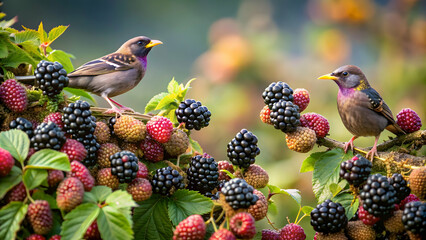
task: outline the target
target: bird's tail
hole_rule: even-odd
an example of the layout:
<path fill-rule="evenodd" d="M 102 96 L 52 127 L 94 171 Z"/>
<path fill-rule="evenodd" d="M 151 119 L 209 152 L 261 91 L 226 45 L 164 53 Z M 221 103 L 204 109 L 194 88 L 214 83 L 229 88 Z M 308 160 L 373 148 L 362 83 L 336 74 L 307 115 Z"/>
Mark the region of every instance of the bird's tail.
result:
<path fill-rule="evenodd" d="M 406 133 L 405 131 L 401 129 L 401 128 L 398 124 L 394 123 L 389 125 L 385 128 L 389 131 L 393 133 L 398 136 L 405 135 Z"/>

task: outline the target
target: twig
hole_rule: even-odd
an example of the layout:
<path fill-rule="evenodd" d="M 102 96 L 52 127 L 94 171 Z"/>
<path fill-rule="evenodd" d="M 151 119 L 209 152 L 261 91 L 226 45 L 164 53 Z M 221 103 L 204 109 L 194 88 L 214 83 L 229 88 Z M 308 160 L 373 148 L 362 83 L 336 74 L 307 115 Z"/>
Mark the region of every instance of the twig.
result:
<path fill-rule="evenodd" d="M 93 115 L 98 116 L 110 117 L 115 116 L 115 113 L 105 113 L 105 112 L 110 109 L 105 108 L 95 107 L 91 107 L 90 110 L 91 110 Z M 136 113 L 130 112 L 125 112 L 124 115 L 132 116 L 133 117 L 140 120 L 145 121 L 149 121 L 152 117 L 152 115 L 143 114 L 135 112 Z"/>
<path fill-rule="evenodd" d="M 15 76 L 14 79 L 20 82 L 27 84 L 31 84 L 35 85 L 35 81 L 36 79 L 34 75 L 30 75 L 26 76 Z M 4 75 L 0 74 L 0 78 L 4 78 Z"/>

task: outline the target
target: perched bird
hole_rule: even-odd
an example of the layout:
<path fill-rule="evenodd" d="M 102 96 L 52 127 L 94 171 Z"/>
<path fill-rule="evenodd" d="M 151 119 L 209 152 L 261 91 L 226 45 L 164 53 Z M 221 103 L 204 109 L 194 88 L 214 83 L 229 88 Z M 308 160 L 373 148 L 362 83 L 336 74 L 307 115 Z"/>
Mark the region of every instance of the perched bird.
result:
<path fill-rule="evenodd" d="M 359 67 L 352 65 L 346 65 L 337 69 L 331 73 L 320 77 L 317 79 L 334 80 L 339 88 L 337 99 L 337 105 L 340 116 L 345 127 L 354 135 L 349 142 L 345 143 L 345 153 L 350 146 L 353 150 L 353 141 L 360 136 L 375 136 L 375 142 L 373 148 L 368 152 L 366 157 L 372 160 L 377 154 L 377 142 L 382 131 L 386 129 L 397 135 L 402 135 L 406 133 L 396 124 L 391 111 L 377 91 L 371 87 L 364 74 Z"/>
<path fill-rule="evenodd" d="M 114 112 L 120 114 L 126 110 L 133 110 L 122 105 L 110 98 L 124 93 L 134 88 L 142 80 L 147 68 L 147 55 L 153 47 L 162 43 L 161 41 L 153 40 L 144 36 L 138 36 L 127 41 L 115 52 L 94 60 L 88 62 L 78 68 L 74 71 L 68 74 L 69 79 L 69 83 L 68 87 L 83 89 L 93 93 L 102 97 L 113 107 L 106 112 L 110 113 Z M 117 108 L 114 104 L 118 106 Z"/>

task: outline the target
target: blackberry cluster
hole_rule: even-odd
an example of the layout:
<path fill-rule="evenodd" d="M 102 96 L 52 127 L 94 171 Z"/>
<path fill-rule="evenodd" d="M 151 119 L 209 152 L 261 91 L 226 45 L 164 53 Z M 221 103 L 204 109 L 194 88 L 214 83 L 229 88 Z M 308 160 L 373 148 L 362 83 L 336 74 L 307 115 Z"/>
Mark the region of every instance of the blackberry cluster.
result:
<path fill-rule="evenodd" d="M 230 160 L 232 164 L 243 168 L 247 168 L 255 162 L 255 157 L 260 154 L 260 150 L 257 146 L 258 139 L 255 135 L 246 129 L 242 129 L 241 131 L 237 133 L 235 137 L 228 143 L 227 150 L 227 155 Z"/>
<path fill-rule="evenodd" d="M 21 130 L 27 134 L 30 140 L 33 137 L 34 133 L 34 131 L 32 123 L 28 120 L 24 118 L 20 117 L 19 117 L 14 120 L 11 121 L 9 125 L 10 129 L 17 129 Z"/>
<path fill-rule="evenodd" d="M 96 164 L 97 152 L 101 145 L 97 141 L 94 133 L 96 126 L 96 119 L 92 114 L 90 109 L 90 105 L 84 101 L 79 100 L 74 103 L 70 103 L 67 107 L 63 108 L 63 113 L 62 120 L 64 124 L 64 131 L 69 134 L 75 139 L 83 144 L 88 152 L 86 159 L 82 162 L 87 166 L 90 166 Z"/>
<path fill-rule="evenodd" d="M 180 123 L 185 123 L 185 128 L 189 130 L 193 129 L 198 130 L 209 125 L 211 113 L 206 106 L 202 106 L 201 102 L 191 99 L 187 99 L 181 102 L 178 108 L 175 112 L 177 119 Z"/>
<path fill-rule="evenodd" d="M 273 104 L 281 100 L 289 101 L 293 102 L 293 91 L 289 85 L 287 83 L 279 81 L 280 82 L 274 82 L 269 85 L 264 91 L 262 94 L 262 96 L 266 105 L 272 110 Z"/>
<path fill-rule="evenodd" d="M 132 180 L 136 178 L 139 168 L 138 163 L 138 159 L 135 154 L 129 151 L 122 151 L 114 154 L 110 156 L 111 168 L 111 174 L 117 176 L 121 184 L 122 183 L 128 183 L 132 182 Z"/>
<path fill-rule="evenodd" d="M 36 151 L 47 148 L 56 150 L 60 150 L 62 146 L 65 142 L 66 138 L 64 134 L 61 130 L 55 123 L 51 122 L 47 123 L 42 123 L 38 126 L 37 127 L 34 132 L 34 136 L 31 139 L 31 145 L 35 150 Z"/>
<path fill-rule="evenodd" d="M 398 200 L 397 200 L 396 204 L 398 204 L 403 200 L 409 195 L 410 195 L 411 190 L 410 189 L 407 185 L 407 181 L 405 181 L 402 175 L 398 173 L 394 173 L 391 178 L 388 179 L 390 184 L 391 184 L 396 192 L 396 196 Z"/>
<path fill-rule="evenodd" d="M 327 234 L 328 233 L 334 233 L 338 232 L 346 226 L 348 222 L 348 220 L 345 214 L 345 210 L 343 206 L 339 203 L 335 203 L 328 199 L 321 204 L 317 205 L 316 208 L 311 211 L 311 222 L 310 222 L 313 227 L 315 231 Z"/>
<path fill-rule="evenodd" d="M 55 62 L 53 63 L 48 61 L 42 60 L 37 66 L 34 73 L 39 87 L 42 91 L 43 95 L 47 95 L 48 97 L 52 97 L 60 93 L 64 87 L 68 86 L 69 80 L 67 76 L 67 72 L 59 62 Z"/>
<path fill-rule="evenodd" d="M 367 180 L 371 172 L 372 164 L 369 160 L 365 158 L 358 154 L 349 160 L 341 163 L 340 167 L 340 171 L 339 173 L 340 177 L 346 180 L 352 185 L 357 186 L 355 187 L 359 186 Z"/>
<path fill-rule="evenodd" d="M 300 118 L 299 107 L 290 101 L 281 100 L 273 104 L 271 108 L 270 119 L 275 128 L 280 130 L 286 133 L 288 132 L 292 132 L 296 131 L 296 129 L 300 124 Z"/>
<path fill-rule="evenodd" d="M 256 204 L 258 197 L 257 195 L 253 194 L 254 188 L 250 185 L 243 179 L 239 178 L 235 178 L 225 183 L 221 190 L 221 191 L 225 196 L 226 201 L 233 209 L 248 208 L 252 205 Z"/>
<path fill-rule="evenodd" d="M 414 201 L 415 202 L 410 202 L 405 205 L 405 209 L 404 209 L 402 217 L 402 221 L 406 230 L 410 231 L 415 234 L 418 234 L 424 236 L 426 233 L 426 202 Z"/>
<path fill-rule="evenodd" d="M 219 184 L 218 180 L 219 174 L 218 169 L 218 165 L 214 159 L 215 158 L 211 158 L 200 156 L 202 155 L 197 155 L 191 159 L 191 161 L 188 170 L 187 169 L 188 187 L 189 189 L 198 191 L 202 193 L 208 193 L 215 189 Z"/>
<path fill-rule="evenodd" d="M 174 191 L 178 189 L 184 188 L 185 185 L 183 181 L 183 177 L 180 175 L 178 171 L 173 169 L 170 166 L 168 167 L 161 168 L 156 170 L 156 172 L 151 181 L 152 187 L 154 193 L 158 193 L 164 195 L 169 195 L 173 194 Z"/>
<path fill-rule="evenodd" d="M 376 217 L 380 217 L 388 215 L 394 210 L 394 206 L 397 202 L 396 192 L 392 185 L 389 183 L 388 178 L 379 174 L 375 174 L 369 176 L 366 183 L 361 190 L 360 195 L 361 201 L 362 199 L 363 208 Z"/>

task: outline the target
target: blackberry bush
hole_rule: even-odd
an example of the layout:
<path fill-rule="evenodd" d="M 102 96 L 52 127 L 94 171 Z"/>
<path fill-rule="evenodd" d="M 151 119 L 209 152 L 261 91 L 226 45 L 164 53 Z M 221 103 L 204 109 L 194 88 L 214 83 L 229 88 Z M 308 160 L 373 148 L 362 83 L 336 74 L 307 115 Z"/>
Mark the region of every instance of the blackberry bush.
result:
<path fill-rule="evenodd" d="M 198 155 L 191 159 L 191 161 L 188 170 L 187 169 L 188 187 L 189 189 L 198 191 L 202 193 L 210 192 L 216 188 L 219 184 L 218 180 L 219 174 L 218 169 L 218 165 L 214 159 L 214 158 L 205 157 Z"/>
<path fill-rule="evenodd" d="M 260 150 L 257 146 L 258 140 L 256 136 L 252 133 L 246 129 L 242 129 L 228 144 L 227 149 L 227 155 L 230 160 L 232 164 L 243 168 L 247 168 L 255 162 L 255 157 L 260 154 Z"/>
<path fill-rule="evenodd" d="M 42 91 L 43 95 L 47 95 L 48 97 L 52 97 L 60 93 L 63 89 L 63 88 L 68 86 L 69 80 L 67 76 L 67 72 L 59 62 L 52 62 L 54 63 L 48 61 L 42 60 L 37 66 L 34 72 L 37 83 L 39 87 Z"/>
<path fill-rule="evenodd" d="M 136 178 L 139 168 L 138 163 L 138 159 L 135 154 L 129 151 L 122 151 L 114 154 L 110 156 L 111 166 L 111 171 L 112 175 L 116 175 L 121 183 L 125 183 L 123 182 L 129 183 L 134 179 Z"/>

